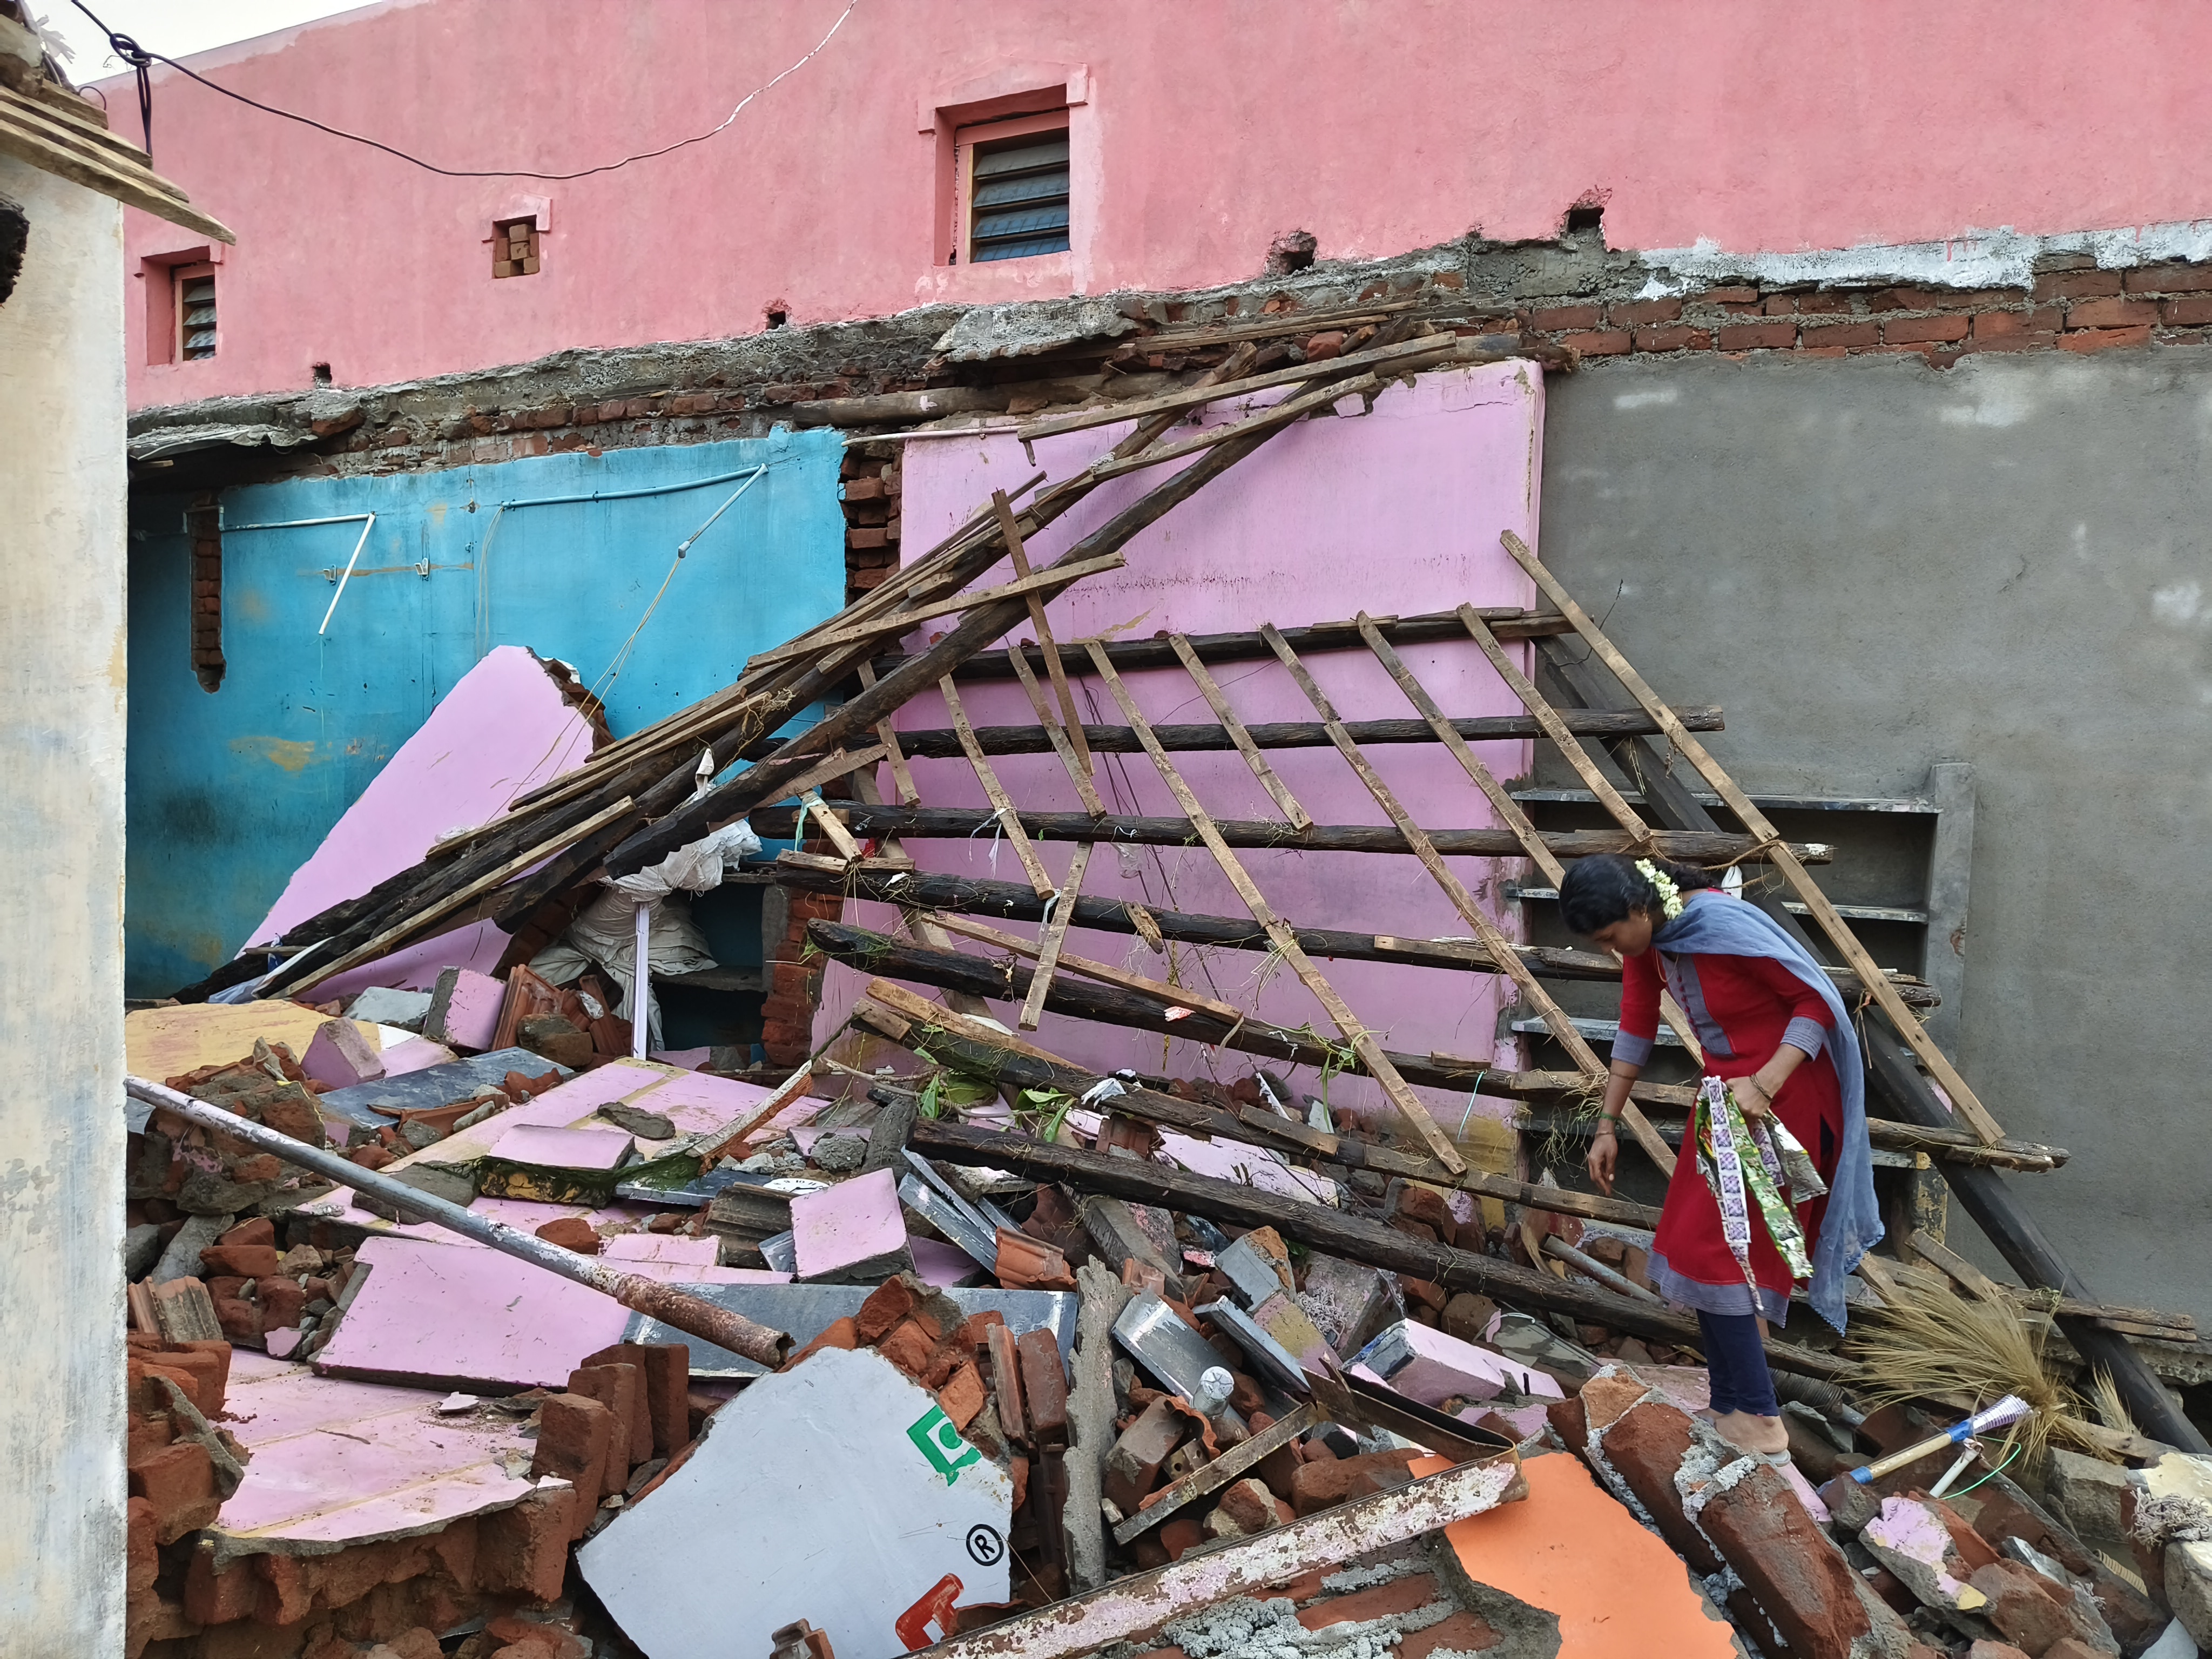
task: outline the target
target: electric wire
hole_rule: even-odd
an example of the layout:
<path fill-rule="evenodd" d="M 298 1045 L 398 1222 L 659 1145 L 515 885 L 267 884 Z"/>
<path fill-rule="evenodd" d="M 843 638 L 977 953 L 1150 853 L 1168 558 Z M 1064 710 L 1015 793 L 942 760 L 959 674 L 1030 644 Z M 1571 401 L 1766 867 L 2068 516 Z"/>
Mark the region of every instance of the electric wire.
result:
<path fill-rule="evenodd" d="M 375 139 L 326 125 L 310 117 L 266 104 L 214 82 L 172 58 L 146 49 L 130 36 L 111 28 L 82 0 L 71 2 L 105 33 L 111 50 L 136 71 L 146 150 L 151 155 L 151 86 L 148 72 L 151 63 L 161 63 L 215 92 L 265 113 L 303 125 L 331 136 L 369 147 L 428 172 L 448 178 L 519 178 L 556 182 L 573 180 L 616 170 L 636 161 L 654 159 L 715 137 L 732 125 L 744 107 L 821 53 L 860 2 L 850 0 L 817 45 L 790 66 L 742 99 L 722 121 L 708 131 L 599 166 L 563 173 L 522 169 L 453 169 L 441 167 Z"/>

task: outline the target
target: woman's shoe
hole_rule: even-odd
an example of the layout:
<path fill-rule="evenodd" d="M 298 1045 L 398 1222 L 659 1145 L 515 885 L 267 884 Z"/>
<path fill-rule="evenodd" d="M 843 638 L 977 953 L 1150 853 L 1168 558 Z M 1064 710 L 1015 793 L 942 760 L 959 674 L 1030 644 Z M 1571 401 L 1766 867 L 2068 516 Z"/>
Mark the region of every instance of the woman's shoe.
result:
<path fill-rule="evenodd" d="M 1790 1462 L 1787 1431 L 1778 1417 L 1763 1417 L 1743 1412 L 1732 1412 L 1715 1420 L 1716 1431 L 1731 1447 L 1778 1466 Z"/>

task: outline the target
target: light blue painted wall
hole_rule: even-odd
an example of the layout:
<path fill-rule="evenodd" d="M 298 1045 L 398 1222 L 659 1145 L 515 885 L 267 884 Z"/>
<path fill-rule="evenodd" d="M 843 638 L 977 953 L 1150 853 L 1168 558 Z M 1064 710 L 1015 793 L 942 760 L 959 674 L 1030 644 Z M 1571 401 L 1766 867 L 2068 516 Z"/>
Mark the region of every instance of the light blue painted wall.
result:
<path fill-rule="evenodd" d="M 443 696 L 489 646 L 516 644 L 572 662 L 605 699 L 612 731 L 619 737 L 731 683 L 749 654 L 778 643 L 841 608 L 845 577 L 838 435 L 822 429 L 740 441 L 559 455 L 435 472 L 295 481 L 234 489 L 222 495 L 224 684 L 203 692 L 190 667 L 189 552 L 179 495 L 136 501 L 131 556 L 126 983 L 130 995 L 161 995 L 229 958 L 328 830 Z M 247 532 L 236 526 L 373 513 L 378 517 L 325 634 L 317 632 L 361 523 Z M 767 470 L 678 562 L 675 553 L 743 482 L 699 483 L 765 465 Z M 658 489 L 667 494 L 501 508 L 501 503 Z"/>

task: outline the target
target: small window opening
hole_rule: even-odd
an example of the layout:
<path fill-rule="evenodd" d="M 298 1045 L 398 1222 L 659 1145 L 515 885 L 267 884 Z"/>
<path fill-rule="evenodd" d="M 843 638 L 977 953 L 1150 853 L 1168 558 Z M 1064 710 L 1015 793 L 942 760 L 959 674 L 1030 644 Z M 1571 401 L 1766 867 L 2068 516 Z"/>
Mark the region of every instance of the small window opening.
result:
<path fill-rule="evenodd" d="M 973 145 L 969 186 L 969 257 L 972 262 L 987 262 L 1067 251 L 1069 247 L 1070 152 L 1067 130 L 1063 128 L 980 143 Z"/>
<path fill-rule="evenodd" d="M 1270 245 L 1266 268 L 1270 274 L 1286 274 L 1310 269 L 1314 264 L 1317 250 L 1317 240 L 1310 231 L 1298 230 L 1279 236 Z"/>
<path fill-rule="evenodd" d="M 1565 230 L 1570 234 L 1598 229 L 1601 224 L 1603 208 L 1601 204 L 1581 204 L 1570 208 L 1566 216 Z"/>
<path fill-rule="evenodd" d="M 175 267 L 172 272 L 176 337 L 173 362 L 210 359 L 216 354 L 217 338 L 215 270 L 210 264 Z"/>
<path fill-rule="evenodd" d="M 330 386 L 332 383 L 331 366 L 327 362 L 317 362 L 312 365 L 313 381 L 316 386 Z"/>
<path fill-rule="evenodd" d="M 495 222 L 492 240 L 494 277 L 498 278 L 538 274 L 540 268 L 540 234 L 533 217 Z"/>
<path fill-rule="evenodd" d="M 770 309 L 766 313 L 766 320 L 767 327 L 772 330 L 786 327 L 787 321 L 787 313 L 781 309 Z"/>

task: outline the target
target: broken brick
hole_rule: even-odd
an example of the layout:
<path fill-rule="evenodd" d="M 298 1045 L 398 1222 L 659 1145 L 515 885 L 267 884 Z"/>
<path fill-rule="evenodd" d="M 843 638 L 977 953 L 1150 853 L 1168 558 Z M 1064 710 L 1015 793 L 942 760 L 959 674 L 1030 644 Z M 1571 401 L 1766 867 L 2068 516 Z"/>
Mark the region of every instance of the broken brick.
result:
<path fill-rule="evenodd" d="M 964 1363 L 955 1370 L 938 1396 L 938 1404 L 955 1426 L 963 1431 L 982 1408 L 988 1396 L 980 1372 L 973 1363 Z"/>
<path fill-rule="evenodd" d="M 550 1474 L 568 1480 L 579 1494 L 572 1535 L 580 1536 L 600 1495 L 607 1491 L 607 1471 L 613 1439 L 620 1425 L 613 1412 L 596 1399 L 563 1392 L 548 1396 L 539 1407 L 539 1433 L 530 1471 L 532 1479 Z"/>
<path fill-rule="evenodd" d="M 557 1218 L 536 1228 L 536 1237 L 548 1243 L 580 1254 L 596 1255 L 601 1249 L 599 1236 L 581 1215 Z"/>

